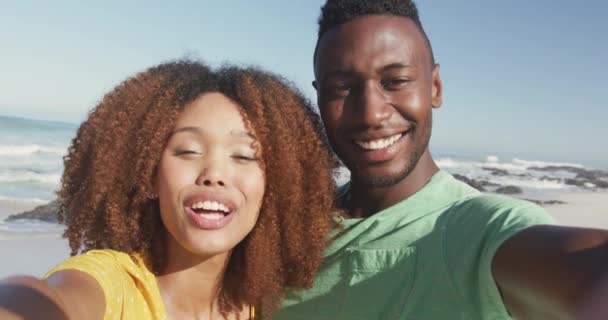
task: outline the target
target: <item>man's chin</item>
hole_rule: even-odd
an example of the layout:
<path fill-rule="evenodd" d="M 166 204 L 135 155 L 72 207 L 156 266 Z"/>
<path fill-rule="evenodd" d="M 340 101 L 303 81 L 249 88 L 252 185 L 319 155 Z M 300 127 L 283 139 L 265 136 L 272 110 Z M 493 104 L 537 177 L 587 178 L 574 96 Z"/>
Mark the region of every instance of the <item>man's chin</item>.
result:
<path fill-rule="evenodd" d="M 353 179 L 352 179 L 355 183 L 363 185 L 370 188 L 388 188 L 393 186 L 404 180 L 410 173 L 407 169 L 403 171 L 395 174 L 384 174 L 364 173 L 353 175 Z"/>

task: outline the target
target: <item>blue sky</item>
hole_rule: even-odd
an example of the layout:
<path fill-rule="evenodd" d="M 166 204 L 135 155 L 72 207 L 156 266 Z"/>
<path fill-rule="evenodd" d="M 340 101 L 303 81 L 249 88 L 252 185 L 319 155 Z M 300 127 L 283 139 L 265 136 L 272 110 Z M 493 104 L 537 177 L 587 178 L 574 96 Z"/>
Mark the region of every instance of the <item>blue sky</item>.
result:
<path fill-rule="evenodd" d="M 605 18 L 608 2 L 597 0 L 576 2 L 563 0 L 462 1 L 446 0 L 418 1 L 422 19 L 441 67 L 445 93 L 444 106 L 436 111 L 432 148 L 444 153 L 482 155 L 493 154 L 530 159 L 577 162 L 608 168 L 608 75 L 608 39 L 608 23 Z M 34 118 L 80 122 L 105 93 L 127 77 L 159 62 L 186 56 L 203 59 L 216 66 L 224 61 L 256 64 L 281 74 L 294 82 L 313 100 L 315 90 L 309 85 L 313 78 L 311 58 L 316 38 L 316 20 L 323 0 L 243 0 L 162 2 L 158 1 L 101 1 L 85 3 L 81 1 L 0 1 L 0 114 Z"/>

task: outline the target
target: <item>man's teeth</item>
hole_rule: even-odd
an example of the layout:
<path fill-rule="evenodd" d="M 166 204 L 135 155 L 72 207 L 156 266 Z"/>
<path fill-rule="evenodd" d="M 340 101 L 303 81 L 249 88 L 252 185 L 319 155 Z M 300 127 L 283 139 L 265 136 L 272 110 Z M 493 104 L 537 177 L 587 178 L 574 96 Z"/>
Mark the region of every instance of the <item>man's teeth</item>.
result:
<path fill-rule="evenodd" d="M 390 137 L 386 138 L 368 141 L 357 141 L 357 140 L 354 142 L 362 148 L 368 150 L 376 150 L 383 149 L 388 147 L 394 143 L 400 138 L 401 138 L 402 134 L 397 134 Z"/>
<path fill-rule="evenodd" d="M 229 213 L 229 209 L 223 204 L 215 201 L 201 201 L 203 202 L 198 202 L 193 204 L 191 207 L 193 209 L 200 209 L 210 211 L 220 211 L 225 213 Z M 213 214 L 207 214 L 209 215 L 207 216 L 211 215 Z"/>

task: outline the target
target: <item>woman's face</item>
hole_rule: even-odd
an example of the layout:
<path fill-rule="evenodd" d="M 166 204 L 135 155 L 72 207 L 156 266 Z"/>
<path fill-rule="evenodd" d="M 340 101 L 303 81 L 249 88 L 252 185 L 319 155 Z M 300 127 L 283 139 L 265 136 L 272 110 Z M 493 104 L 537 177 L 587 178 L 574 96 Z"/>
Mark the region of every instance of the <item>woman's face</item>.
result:
<path fill-rule="evenodd" d="M 253 228 L 257 220 L 265 189 L 265 183 L 260 156 L 261 149 L 254 135 L 246 127 L 238 105 L 220 93 L 205 93 L 185 107 L 178 119 L 176 125 L 162 154 L 155 181 L 155 185 L 159 198 L 162 221 L 169 233 L 168 240 L 170 247 L 176 245 L 197 256 L 210 256 L 228 252 L 236 246 Z"/>

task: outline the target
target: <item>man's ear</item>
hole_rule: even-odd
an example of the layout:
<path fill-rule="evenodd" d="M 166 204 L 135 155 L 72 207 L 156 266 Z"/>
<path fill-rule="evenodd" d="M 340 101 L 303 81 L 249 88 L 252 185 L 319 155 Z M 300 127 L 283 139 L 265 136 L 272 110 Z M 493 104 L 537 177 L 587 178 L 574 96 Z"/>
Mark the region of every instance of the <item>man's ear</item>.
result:
<path fill-rule="evenodd" d="M 440 108 L 443 102 L 442 94 L 443 90 L 442 81 L 440 75 L 440 64 L 435 64 L 432 71 L 432 92 L 431 103 L 433 108 Z"/>

